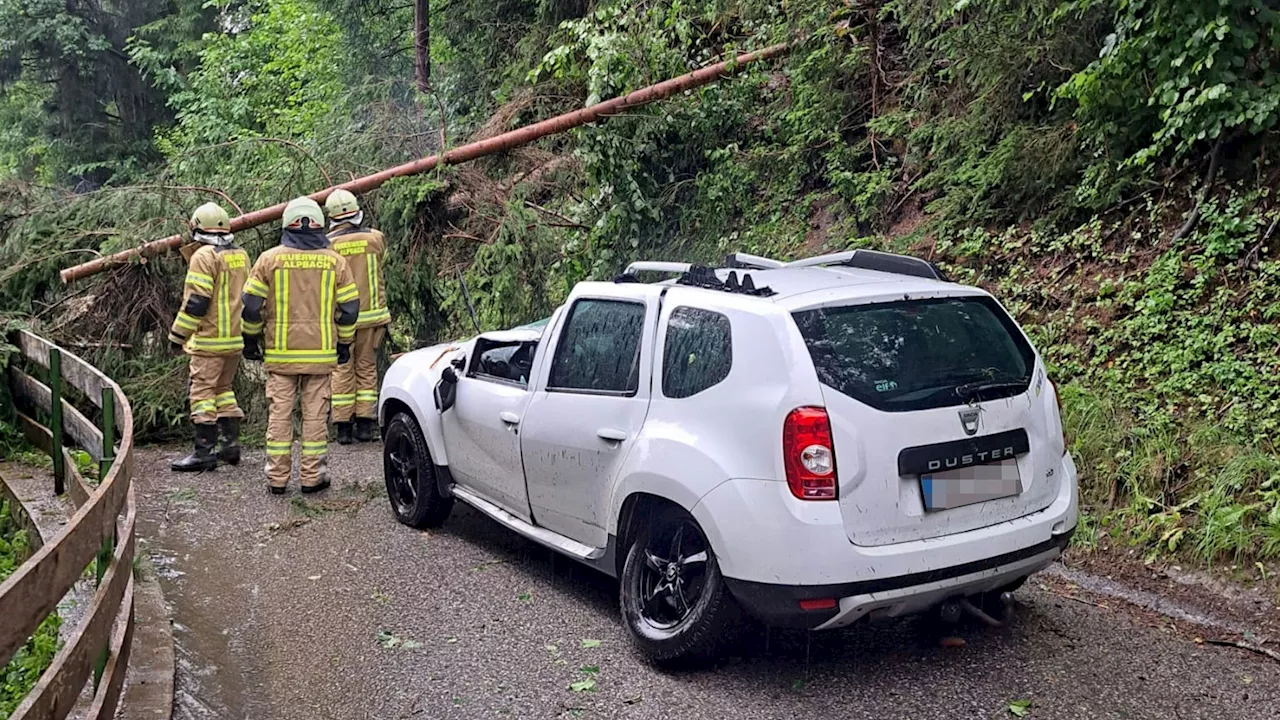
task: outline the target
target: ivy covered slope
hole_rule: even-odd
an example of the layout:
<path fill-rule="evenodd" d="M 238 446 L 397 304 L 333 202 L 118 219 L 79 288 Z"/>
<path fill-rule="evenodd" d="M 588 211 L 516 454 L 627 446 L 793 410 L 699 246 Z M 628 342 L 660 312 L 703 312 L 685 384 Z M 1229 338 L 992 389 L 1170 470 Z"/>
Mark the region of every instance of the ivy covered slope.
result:
<path fill-rule="evenodd" d="M 29 309 L 43 332 L 113 348 L 96 359 L 122 379 L 150 433 L 182 420 L 182 361 L 162 355 L 161 330 L 176 309 L 180 261 L 164 258 L 63 290 L 53 273 L 89 251 L 117 249 L 179 230 L 183 211 L 210 196 L 249 209 L 666 79 L 737 52 L 792 41 L 790 56 L 707 88 L 472 165 L 393 182 L 368 198 L 392 244 L 388 280 L 397 349 L 471 331 L 459 278 L 463 278 L 485 329 L 542 318 L 582 279 L 608 277 L 636 257 L 714 261 L 729 250 L 792 257 L 851 247 L 880 247 L 929 255 L 958 278 L 992 289 L 1033 333 L 1061 382 L 1090 514 L 1082 540 L 1134 540 L 1149 554 L 1187 555 L 1257 573 L 1280 560 L 1280 462 L 1271 443 L 1279 422 L 1280 279 L 1275 125 L 1280 112 L 1280 16 L 1264 0 L 788 0 L 651 0 L 456 0 L 434 4 L 430 24 L 433 93 L 419 96 L 413 88 L 412 9 L 395 0 L 237 0 L 104 3 L 92 13 L 72 5 L 25 0 L 0 7 L 6 132 L 0 135 L 3 307 Z M 74 90 L 100 135 L 87 139 L 66 130 L 90 123 L 57 99 Z M 253 253 L 273 242 L 270 229 L 241 237 Z M 44 18 L 77 32 L 48 32 Z"/>
<path fill-rule="evenodd" d="M 61 620 L 55 611 L 44 621 L 30 640 L 18 650 L 8 664 L 0 667 L 0 720 L 6 720 L 35 684 L 45 669 L 50 665 L 59 645 L 58 633 Z M 8 578 L 30 554 L 29 540 L 25 530 L 21 529 L 13 522 L 8 501 L 0 502 L 0 582 Z"/>

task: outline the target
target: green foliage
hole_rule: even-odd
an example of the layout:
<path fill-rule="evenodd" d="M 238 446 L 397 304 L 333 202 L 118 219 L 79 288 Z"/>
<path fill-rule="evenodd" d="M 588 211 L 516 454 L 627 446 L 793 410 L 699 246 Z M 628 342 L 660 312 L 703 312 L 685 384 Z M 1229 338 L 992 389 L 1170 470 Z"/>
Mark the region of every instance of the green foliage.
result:
<path fill-rule="evenodd" d="M 1233 130 L 1257 134 L 1273 129 L 1280 114 L 1280 12 L 1267 0 L 1222 0 L 1218 3 L 1180 0 L 1078 0 L 1063 6 L 1063 17 L 1105 9 L 1114 13 L 1114 28 L 1104 39 L 1100 57 L 1068 80 L 1057 90 L 1057 98 L 1074 100 L 1082 131 L 1093 147 L 1129 164 L 1143 165 L 1167 152 L 1186 153 L 1200 140 L 1214 140 Z"/>
<path fill-rule="evenodd" d="M 162 99 L 128 60 L 124 48 L 130 29 L 150 22 L 169 10 L 169 0 L 138 0 L 83 3 L 58 0 L 17 0 L 0 4 L 0 81 L 6 85 L 0 117 L 17 123 L 22 135 L 11 132 L 0 138 L 0 156 L 18 177 L 53 182 L 78 182 L 92 186 L 133 173 L 150 161 L 152 129 L 168 120 Z"/>
<path fill-rule="evenodd" d="M 276 0 L 263 4 L 246 18 L 242 29 L 205 38 L 198 68 L 191 72 L 169 101 L 177 116 L 177 128 L 162 137 L 161 148 L 172 158 L 193 146 L 208 145 L 253 136 L 292 138 L 308 136 L 316 131 L 323 117 L 334 110 L 343 90 L 341 33 L 332 16 L 311 0 Z"/>
<path fill-rule="evenodd" d="M 1081 476 L 1082 500 L 1103 522 L 1091 530 L 1131 541 L 1152 554 L 1189 554 L 1206 563 L 1280 558 L 1279 460 L 1272 442 L 1280 422 L 1280 369 L 1274 358 L 1280 339 L 1273 322 L 1280 309 L 1280 264 L 1246 257 L 1280 212 L 1266 209 L 1269 191 L 1243 188 L 1207 202 L 1198 229 L 1178 245 L 1151 241 L 1146 228 L 1169 226 L 1171 209 L 1152 202 L 1133 210 L 1133 216 L 1145 215 L 1144 222 L 1123 232 L 1125 221 L 1096 218 L 1068 233 L 1009 230 L 1000 234 L 973 229 L 937 246 L 944 262 L 969 281 L 988 285 L 1026 325 L 1059 381 L 1072 383 L 1063 388 L 1064 416 Z"/>
<path fill-rule="evenodd" d="M 6 720 L 22 701 L 51 662 L 59 647 L 58 632 L 61 621 L 56 611 L 43 621 L 31 639 L 19 649 L 6 666 L 0 667 L 0 720 Z M 8 578 L 30 554 L 31 550 L 26 531 L 17 527 L 12 519 L 10 506 L 7 502 L 0 502 L 0 583 Z"/>

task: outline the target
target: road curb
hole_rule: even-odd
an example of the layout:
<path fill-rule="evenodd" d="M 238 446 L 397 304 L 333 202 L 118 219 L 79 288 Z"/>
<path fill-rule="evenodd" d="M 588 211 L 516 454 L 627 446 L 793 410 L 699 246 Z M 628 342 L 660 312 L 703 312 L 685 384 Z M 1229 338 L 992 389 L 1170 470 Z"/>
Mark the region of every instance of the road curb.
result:
<path fill-rule="evenodd" d="M 171 719 L 174 691 L 175 658 L 170 617 L 158 580 L 149 563 L 143 563 L 142 571 L 134 569 L 134 596 L 135 630 L 126 682 L 117 716 L 118 720 L 167 720 Z M 54 496 L 48 470 L 27 467 L 16 463 L 2 463 L 0 467 L 0 497 L 15 502 L 23 525 L 31 531 L 34 549 L 52 539 L 67 523 L 74 510 L 67 502 Z M 76 626 L 80 614 L 93 598 L 93 588 L 87 581 L 81 581 L 67 596 L 75 601 L 61 608 L 64 634 Z"/>
<path fill-rule="evenodd" d="M 172 714 L 175 682 L 175 658 L 171 619 L 159 582 L 150 564 L 146 563 L 141 570 L 135 568 L 135 593 L 134 597 L 135 629 L 129 667 L 118 720 L 169 720 Z"/>

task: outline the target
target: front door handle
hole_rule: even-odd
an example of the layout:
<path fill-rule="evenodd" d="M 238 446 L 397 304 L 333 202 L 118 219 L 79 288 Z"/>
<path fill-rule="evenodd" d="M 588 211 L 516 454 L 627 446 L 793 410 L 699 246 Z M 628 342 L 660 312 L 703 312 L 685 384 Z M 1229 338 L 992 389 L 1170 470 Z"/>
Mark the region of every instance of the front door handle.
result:
<path fill-rule="evenodd" d="M 597 431 L 598 436 L 605 441 L 616 443 L 620 443 L 626 440 L 628 436 L 627 433 L 619 430 L 607 428 L 602 428 Z"/>
<path fill-rule="evenodd" d="M 500 420 L 505 424 L 514 426 L 519 424 L 520 420 L 519 416 L 512 412 L 508 411 L 503 411 L 499 416 Z"/>

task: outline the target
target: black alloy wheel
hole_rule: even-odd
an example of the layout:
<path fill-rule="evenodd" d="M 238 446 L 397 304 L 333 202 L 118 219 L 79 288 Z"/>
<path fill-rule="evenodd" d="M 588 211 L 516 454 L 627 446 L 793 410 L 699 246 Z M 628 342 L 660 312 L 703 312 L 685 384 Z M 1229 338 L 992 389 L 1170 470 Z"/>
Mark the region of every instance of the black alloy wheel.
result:
<path fill-rule="evenodd" d="M 416 528 L 438 527 L 446 520 L 452 509 L 453 498 L 442 495 L 438 486 L 435 467 L 421 429 L 416 420 L 407 413 L 398 413 L 389 424 L 384 437 L 384 478 L 389 501 L 397 520 L 403 524 Z"/>
<path fill-rule="evenodd" d="M 642 519 L 639 531 L 630 543 L 621 576 L 620 603 L 624 623 L 635 646 L 654 664 L 671 669 L 687 669 L 712 664 L 720 659 L 722 650 L 736 637 L 742 615 L 736 601 L 728 591 L 713 549 L 695 519 L 682 509 L 674 506 L 657 510 Z"/>

